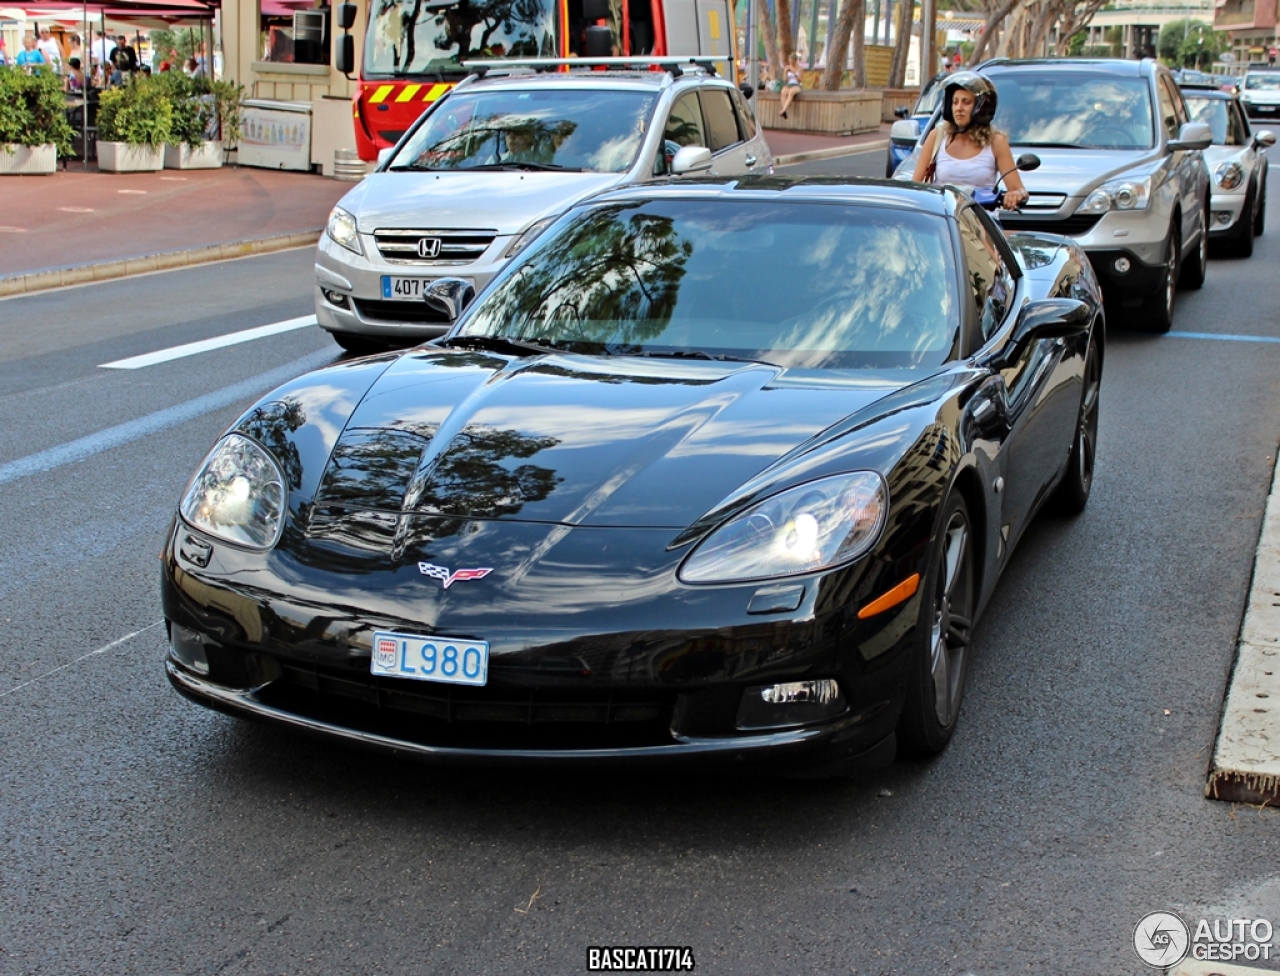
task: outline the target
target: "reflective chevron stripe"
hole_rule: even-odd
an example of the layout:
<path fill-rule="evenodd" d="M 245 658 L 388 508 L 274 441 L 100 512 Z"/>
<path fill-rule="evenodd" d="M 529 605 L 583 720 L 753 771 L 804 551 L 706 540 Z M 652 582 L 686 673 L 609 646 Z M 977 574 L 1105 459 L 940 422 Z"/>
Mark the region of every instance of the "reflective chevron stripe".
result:
<path fill-rule="evenodd" d="M 383 85 L 378 87 L 374 94 L 368 99 L 372 103 L 381 103 L 394 89 L 395 85 Z"/>
<path fill-rule="evenodd" d="M 428 102 L 433 101 L 439 98 L 453 86 L 441 83 L 437 83 L 431 87 L 423 99 L 424 102 Z"/>
<path fill-rule="evenodd" d="M 419 84 L 411 84 L 404 87 L 402 91 L 397 96 L 394 100 L 398 103 L 406 102 L 411 100 L 423 86 Z"/>

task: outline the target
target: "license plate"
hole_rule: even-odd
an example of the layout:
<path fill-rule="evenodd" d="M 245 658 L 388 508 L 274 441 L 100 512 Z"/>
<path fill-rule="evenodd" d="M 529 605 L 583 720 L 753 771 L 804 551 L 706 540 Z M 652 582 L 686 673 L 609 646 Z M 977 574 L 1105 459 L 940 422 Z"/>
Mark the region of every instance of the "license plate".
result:
<path fill-rule="evenodd" d="M 381 287 L 383 300 L 422 300 L 424 290 L 435 279 L 427 278 L 401 277 L 394 276 L 381 276 Z"/>
<path fill-rule="evenodd" d="M 455 638 L 413 635 L 389 632 L 376 632 L 373 637 L 371 674 L 427 681 L 480 686 L 486 685 L 489 650 L 488 642 L 459 640 Z"/>

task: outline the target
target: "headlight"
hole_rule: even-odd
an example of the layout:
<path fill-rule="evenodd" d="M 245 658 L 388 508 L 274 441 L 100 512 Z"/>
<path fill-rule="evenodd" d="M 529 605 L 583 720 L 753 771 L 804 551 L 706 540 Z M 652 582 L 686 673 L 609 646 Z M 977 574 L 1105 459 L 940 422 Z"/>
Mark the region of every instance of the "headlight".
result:
<path fill-rule="evenodd" d="M 1224 190 L 1232 190 L 1240 186 L 1244 179 L 1244 172 L 1239 163 L 1234 161 L 1221 164 L 1215 172 L 1214 177 L 1216 183 Z"/>
<path fill-rule="evenodd" d="M 358 254 L 362 254 L 355 217 L 339 207 L 335 207 L 329 217 L 327 228 L 328 236 L 336 243 Z"/>
<path fill-rule="evenodd" d="M 504 259 L 512 258 L 524 250 L 552 223 L 557 219 L 559 215 L 554 215 L 535 222 L 516 238 L 503 255 Z"/>
<path fill-rule="evenodd" d="M 206 459 L 181 504 L 180 513 L 185 521 L 207 533 L 228 542 L 256 549 L 269 549 L 277 542 L 282 527 L 286 493 L 283 473 L 273 457 L 257 443 L 239 434 L 230 434 L 219 442 Z"/>
<path fill-rule="evenodd" d="M 1104 214 L 1111 211 L 1143 210 L 1147 208 L 1151 192 L 1151 176 L 1137 180 L 1123 179 L 1108 182 L 1094 190 L 1076 212 L 1082 214 Z"/>
<path fill-rule="evenodd" d="M 802 574 L 832 567 L 862 555 L 874 545 L 885 523 L 888 505 L 887 487 L 878 472 L 862 471 L 830 477 L 788 489 L 747 509 L 717 529 L 695 549 L 677 574 L 686 583 L 727 582 Z"/>

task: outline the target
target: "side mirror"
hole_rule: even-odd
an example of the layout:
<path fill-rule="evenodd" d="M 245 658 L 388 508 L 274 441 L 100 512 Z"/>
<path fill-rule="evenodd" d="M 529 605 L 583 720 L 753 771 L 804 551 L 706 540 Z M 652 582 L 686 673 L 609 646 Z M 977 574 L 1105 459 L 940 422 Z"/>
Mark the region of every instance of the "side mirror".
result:
<path fill-rule="evenodd" d="M 910 113 L 909 108 L 905 106 L 901 106 L 894 109 L 893 114 L 896 119 L 905 119 L 909 117 Z"/>
<path fill-rule="evenodd" d="M 390 160 L 395 152 L 395 147 L 385 147 L 378 152 L 376 166 L 380 171 Z"/>
<path fill-rule="evenodd" d="M 998 365 L 1013 365 L 1027 347 L 1041 340 L 1078 337 L 1086 333 L 1091 323 L 1091 310 L 1086 303 L 1073 299 L 1047 299 L 1028 303 L 1023 307 L 1011 337 L 999 355 Z"/>
<path fill-rule="evenodd" d="M 350 76 L 354 71 L 354 39 L 352 35 L 345 33 L 335 38 L 334 66 L 338 72 Z"/>
<path fill-rule="evenodd" d="M 1030 172 L 1039 168 L 1041 164 L 1040 158 L 1034 154 L 1027 153 L 1019 156 L 1015 165 L 1018 170 L 1024 172 Z"/>
<path fill-rule="evenodd" d="M 1171 151 L 1200 150 L 1209 148 L 1212 142 L 1212 133 L 1208 124 L 1201 122 L 1190 122 L 1183 125 L 1180 130 L 1178 139 L 1169 143 L 1167 148 Z"/>
<path fill-rule="evenodd" d="M 435 280 L 424 289 L 423 300 L 432 309 L 446 315 L 451 322 L 457 319 L 474 298 L 475 290 L 471 282 L 460 278 L 445 277 Z"/>
<path fill-rule="evenodd" d="M 698 146 L 685 146 L 678 150 L 671 162 L 671 174 L 676 175 L 710 170 L 712 164 L 710 148 Z"/>
<path fill-rule="evenodd" d="M 755 89 L 748 83 L 745 82 L 739 85 L 739 89 L 745 99 L 751 99 L 755 93 Z"/>
<path fill-rule="evenodd" d="M 337 6 L 337 25 L 341 30 L 348 31 L 354 26 L 356 20 L 358 8 L 356 4 L 352 3 L 342 3 Z"/>
<path fill-rule="evenodd" d="M 920 125 L 918 121 L 913 119 L 902 119 L 892 124 L 890 132 L 890 139 L 896 142 L 909 142 L 913 144 L 920 138 Z"/>
<path fill-rule="evenodd" d="M 1255 144 L 1260 148 L 1267 148 L 1276 144 L 1276 137 L 1274 132 L 1268 130 L 1264 130 L 1255 135 Z"/>

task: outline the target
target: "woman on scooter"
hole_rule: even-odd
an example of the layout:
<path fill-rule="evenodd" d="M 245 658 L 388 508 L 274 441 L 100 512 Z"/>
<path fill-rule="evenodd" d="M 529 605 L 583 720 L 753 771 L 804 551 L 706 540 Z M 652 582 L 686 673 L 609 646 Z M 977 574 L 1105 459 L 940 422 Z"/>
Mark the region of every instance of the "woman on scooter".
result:
<path fill-rule="evenodd" d="M 1003 173 L 1006 187 L 1002 200 L 1004 209 L 1014 209 L 1029 198 L 1013 160 L 1007 136 L 992 126 L 997 106 L 997 93 L 993 84 L 986 78 L 973 72 L 960 72 L 948 79 L 943 97 L 943 117 L 925 141 L 913 178 L 918 182 L 967 186 L 978 188 L 994 188 Z"/>

